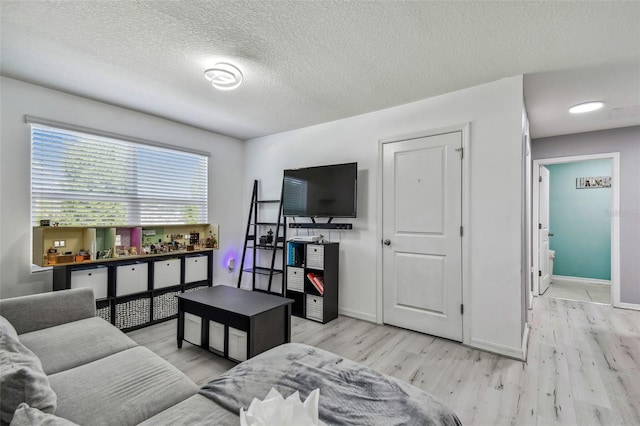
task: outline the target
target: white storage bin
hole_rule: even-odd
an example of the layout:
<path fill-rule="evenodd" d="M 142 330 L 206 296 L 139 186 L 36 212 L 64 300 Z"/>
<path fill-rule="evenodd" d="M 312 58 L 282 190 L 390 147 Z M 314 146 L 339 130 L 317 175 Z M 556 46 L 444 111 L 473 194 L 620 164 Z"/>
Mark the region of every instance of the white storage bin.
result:
<path fill-rule="evenodd" d="M 77 288 L 92 288 L 96 299 L 102 299 L 108 297 L 108 269 L 103 266 L 97 266 L 99 267 L 76 270 L 71 271 L 71 279 L 70 288 L 74 289 Z"/>
<path fill-rule="evenodd" d="M 306 267 L 316 269 L 324 269 L 324 246 L 317 244 L 307 244 L 306 261 Z"/>
<path fill-rule="evenodd" d="M 302 268 L 287 266 L 287 290 L 299 292 L 304 292 L 304 269 Z"/>
<path fill-rule="evenodd" d="M 180 259 L 167 259 L 169 260 L 155 261 L 154 264 L 154 289 L 164 288 L 181 284 L 180 283 Z"/>
<path fill-rule="evenodd" d="M 310 294 L 306 294 L 306 318 L 323 322 L 323 297 Z"/>
<path fill-rule="evenodd" d="M 184 330 L 184 340 L 185 340 L 195 345 L 201 345 L 201 340 L 202 318 L 199 316 L 188 313 L 185 313 Z"/>
<path fill-rule="evenodd" d="M 116 271 L 116 297 L 148 291 L 148 264 L 144 262 L 134 264 L 117 266 Z"/>
<path fill-rule="evenodd" d="M 225 325 L 214 321 L 209 321 L 209 349 L 222 353 L 224 352 L 224 343 Z"/>
<path fill-rule="evenodd" d="M 208 268 L 207 262 L 209 258 L 206 256 L 191 256 L 185 258 L 185 283 L 189 283 L 207 280 Z"/>
<path fill-rule="evenodd" d="M 247 333 L 243 331 L 230 327 L 229 326 L 228 339 L 228 356 L 229 358 L 239 362 L 245 361 L 247 358 Z"/>

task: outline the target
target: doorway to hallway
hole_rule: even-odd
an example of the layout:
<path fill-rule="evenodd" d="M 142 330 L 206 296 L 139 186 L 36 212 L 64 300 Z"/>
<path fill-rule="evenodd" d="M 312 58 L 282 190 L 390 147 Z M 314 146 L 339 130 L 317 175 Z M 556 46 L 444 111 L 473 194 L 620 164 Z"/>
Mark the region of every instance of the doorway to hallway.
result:
<path fill-rule="evenodd" d="M 616 297 L 619 303 L 619 224 L 617 216 L 611 213 L 617 211 L 619 202 L 619 154 L 614 153 L 540 160 L 534 161 L 533 237 L 534 269 L 537 273 L 534 282 L 534 295 L 615 305 Z M 548 208 L 548 221 L 544 218 Z"/>

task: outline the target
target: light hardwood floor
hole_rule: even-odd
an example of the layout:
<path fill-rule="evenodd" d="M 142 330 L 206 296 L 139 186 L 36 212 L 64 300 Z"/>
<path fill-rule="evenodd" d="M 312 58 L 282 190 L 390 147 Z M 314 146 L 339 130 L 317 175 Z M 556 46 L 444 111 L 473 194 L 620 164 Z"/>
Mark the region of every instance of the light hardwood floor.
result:
<path fill-rule="evenodd" d="M 548 297 L 578 301 L 582 301 L 607 304 L 611 306 L 611 285 L 585 281 L 578 281 L 567 279 L 554 277 L 551 282 L 548 289 L 542 296 Z"/>
<path fill-rule="evenodd" d="M 615 309 L 603 305 L 538 297 L 528 318 L 531 328 L 528 359 L 526 363 L 469 348 L 458 343 L 389 326 L 382 326 L 342 316 L 325 325 L 293 317 L 292 340 L 325 349 L 411 383 L 435 396 L 457 413 L 464 425 L 640 425 L 640 312 Z M 176 320 L 128 333 L 132 338 L 169 361 L 201 386 L 232 367 L 233 363 L 186 343 L 178 350 L 176 344 Z"/>

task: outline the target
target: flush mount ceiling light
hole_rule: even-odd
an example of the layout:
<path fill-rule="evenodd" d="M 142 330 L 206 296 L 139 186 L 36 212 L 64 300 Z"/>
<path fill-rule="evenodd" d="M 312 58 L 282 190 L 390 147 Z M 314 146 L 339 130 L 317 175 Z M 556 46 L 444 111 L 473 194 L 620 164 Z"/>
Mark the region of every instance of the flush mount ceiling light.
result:
<path fill-rule="evenodd" d="M 204 72 L 205 76 L 211 83 L 214 87 L 220 90 L 231 90 L 236 88 L 243 82 L 243 73 L 235 66 L 228 63 L 217 63 L 213 68 L 209 69 Z"/>
<path fill-rule="evenodd" d="M 597 110 L 603 107 L 604 103 L 600 101 L 593 101 L 579 104 L 572 106 L 569 110 L 570 113 L 576 114 L 589 112 Z"/>

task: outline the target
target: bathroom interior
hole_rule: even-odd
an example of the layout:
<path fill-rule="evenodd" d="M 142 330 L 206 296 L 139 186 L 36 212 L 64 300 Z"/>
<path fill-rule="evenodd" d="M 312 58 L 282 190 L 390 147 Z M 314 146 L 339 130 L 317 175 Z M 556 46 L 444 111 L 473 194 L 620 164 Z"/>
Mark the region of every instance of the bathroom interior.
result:
<path fill-rule="evenodd" d="M 550 247 L 549 254 L 550 258 L 551 284 L 543 296 L 611 305 L 611 162 L 608 158 L 594 160 L 546 165 L 549 170 Z"/>

